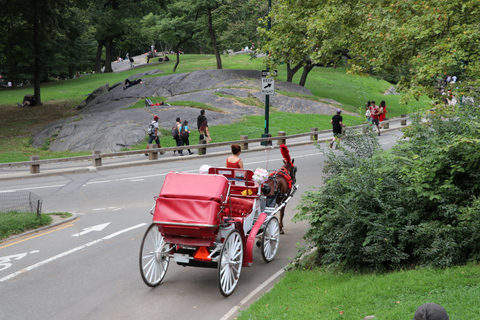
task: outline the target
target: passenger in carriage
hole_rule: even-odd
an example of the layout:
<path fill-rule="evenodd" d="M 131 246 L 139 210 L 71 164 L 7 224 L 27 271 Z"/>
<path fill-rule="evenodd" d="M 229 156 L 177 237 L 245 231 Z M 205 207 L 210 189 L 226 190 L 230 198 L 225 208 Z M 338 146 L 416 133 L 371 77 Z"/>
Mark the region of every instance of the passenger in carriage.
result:
<path fill-rule="evenodd" d="M 234 145 L 231 145 L 232 155 L 227 158 L 226 161 L 226 167 L 229 168 L 236 168 L 243 169 L 243 161 L 239 158 L 240 152 L 241 154 L 241 149 L 240 145 L 236 144 L 232 144 Z"/>

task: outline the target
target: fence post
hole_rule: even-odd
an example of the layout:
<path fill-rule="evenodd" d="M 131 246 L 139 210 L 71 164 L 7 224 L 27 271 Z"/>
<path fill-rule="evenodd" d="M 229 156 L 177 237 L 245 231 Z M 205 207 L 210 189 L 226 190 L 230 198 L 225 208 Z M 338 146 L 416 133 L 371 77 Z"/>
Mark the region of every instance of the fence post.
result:
<path fill-rule="evenodd" d="M 242 151 L 243 150 L 248 150 L 248 135 L 241 135 L 240 140 L 246 141 L 241 144 Z"/>
<path fill-rule="evenodd" d="M 283 139 L 279 139 L 277 143 L 277 145 L 287 144 L 286 143 L 286 139 L 284 138 Z M 278 131 L 278 137 L 284 137 L 286 136 L 286 133 L 283 131 Z"/>
<path fill-rule="evenodd" d="M 310 138 L 310 139 L 314 141 L 318 141 L 318 134 L 316 133 L 318 130 L 318 128 L 311 128 L 310 130 L 312 134 Z"/>
<path fill-rule="evenodd" d="M 148 153 L 149 160 L 158 160 L 158 147 L 153 147 L 153 143 L 152 146 L 151 144 L 152 148 L 149 148 L 153 150 L 152 151 Z"/>
<path fill-rule="evenodd" d="M 36 173 L 40 173 L 40 165 L 39 163 L 35 163 L 30 165 L 30 173 L 34 174 Z M 31 156 L 30 159 L 32 161 L 37 161 L 39 160 L 39 156 Z"/>
<path fill-rule="evenodd" d="M 200 147 L 198 150 L 198 154 L 201 155 L 207 154 L 206 153 L 207 148 L 205 147 Z M 201 140 L 199 143 L 199 144 L 204 145 L 206 145 L 206 140 Z"/>
<path fill-rule="evenodd" d="M 402 119 L 401 121 L 401 125 L 403 126 L 407 125 L 407 120 L 406 119 Z M 401 118 L 405 118 L 408 116 L 406 115 L 401 115 Z"/>
<path fill-rule="evenodd" d="M 98 166 L 102 166 L 101 150 L 95 150 L 94 149 L 93 154 L 95 157 L 93 159 L 93 166 L 97 167 Z"/>

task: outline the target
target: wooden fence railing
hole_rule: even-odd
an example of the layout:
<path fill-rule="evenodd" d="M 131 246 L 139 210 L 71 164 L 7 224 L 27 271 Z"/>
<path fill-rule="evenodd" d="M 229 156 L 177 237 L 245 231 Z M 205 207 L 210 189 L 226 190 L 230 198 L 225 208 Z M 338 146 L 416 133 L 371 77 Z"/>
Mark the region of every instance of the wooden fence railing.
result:
<path fill-rule="evenodd" d="M 277 145 L 286 144 L 287 139 L 306 137 L 310 137 L 310 141 L 318 141 L 318 135 L 326 133 L 331 133 L 332 129 L 318 131 L 318 128 L 311 128 L 310 132 L 291 135 L 287 136 L 284 131 L 279 131 L 276 137 L 248 139 L 247 135 L 241 135 L 240 140 L 214 143 L 206 144 L 205 139 L 201 143 L 196 145 L 168 147 L 169 148 L 157 148 L 107 153 L 103 154 L 97 150 L 93 151 L 92 155 L 52 159 L 40 160 L 38 156 L 31 156 L 29 161 L 9 163 L 0 163 L 0 168 L 8 168 L 30 166 L 30 174 L 40 173 L 40 166 L 42 165 L 65 162 L 70 162 L 91 160 L 93 166 L 97 167 L 102 166 L 102 159 L 109 158 L 141 154 L 148 154 L 148 160 L 158 160 L 158 153 L 179 150 L 194 149 L 198 149 L 198 155 L 206 155 L 207 149 L 226 146 L 233 144 L 239 144 L 243 150 L 248 150 L 249 144 L 258 143 L 262 143 L 262 145 L 272 145 L 273 141 L 277 141 Z M 390 123 L 400 121 L 401 126 L 406 126 L 408 117 L 403 114 L 401 117 L 381 122 L 384 129 L 389 129 Z M 349 129 L 361 128 L 363 125 L 349 127 Z"/>

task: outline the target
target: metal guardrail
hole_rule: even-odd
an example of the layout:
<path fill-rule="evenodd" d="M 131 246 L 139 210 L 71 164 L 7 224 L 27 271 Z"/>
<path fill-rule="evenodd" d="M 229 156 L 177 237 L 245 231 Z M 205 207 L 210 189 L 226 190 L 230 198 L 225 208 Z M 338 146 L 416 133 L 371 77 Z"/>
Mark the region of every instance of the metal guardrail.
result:
<path fill-rule="evenodd" d="M 40 173 L 40 165 L 64 162 L 70 162 L 91 160 L 93 166 L 97 167 L 102 166 L 102 160 L 106 158 L 120 157 L 125 156 L 141 154 L 149 154 L 148 160 L 158 160 L 158 153 L 162 153 L 170 151 L 174 151 L 192 149 L 198 149 L 198 155 L 205 155 L 207 149 L 218 147 L 229 146 L 232 144 L 239 144 L 243 150 L 248 150 L 249 143 L 262 143 L 262 145 L 272 145 L 273 141 L 277 141 L 277 145 L 286 144 L 287 139 L 306 137 L 310 137 L 310 141 L 318 141 L 318 135 L 326 133 L 331 133 L 332 129 L 318 131 L 318 128 L 311 128 L 311 132 L 289 135 L 287 136 L 284 131 L 279 131 L 277 137 L 272 137 L 249 139 L 247 135 L 242 135 L 240 140 L 214 143 L 206 144 L 205 139 L 201 143 L 196 145 L 168 147 L 116 152 L 103 154 L 97 150 L 93 151 L 92 155 L 52 159 L 40 160 L 38 156 L 31 156 L 29 161 L 9 163 L 0 163 L 0 168 L 8 168 L 30 166 L 30 174 Z M 408 115 L 402 115 L 401 117 L 388 120 L 382 122 L 384 129 L 388 129 L 390 123 L 400 121 L 402 126 L 407 126 Z M 351 126 L 347 129 L 358 129 L 365 125 Z"/>

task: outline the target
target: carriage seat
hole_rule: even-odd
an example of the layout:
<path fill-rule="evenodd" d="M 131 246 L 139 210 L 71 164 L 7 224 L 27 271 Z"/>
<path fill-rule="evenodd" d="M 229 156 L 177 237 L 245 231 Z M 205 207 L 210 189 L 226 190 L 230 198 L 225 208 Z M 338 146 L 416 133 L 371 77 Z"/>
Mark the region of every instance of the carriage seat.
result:
<path fill-rule="evenodd" d="M 227 203 L 230 215 L 234 217 L 244 217 L 248 215 L 252 212 L 253 208 L 253 201 L 249 199 L 236 197 L 230 197 L 228 202 Z"/>

